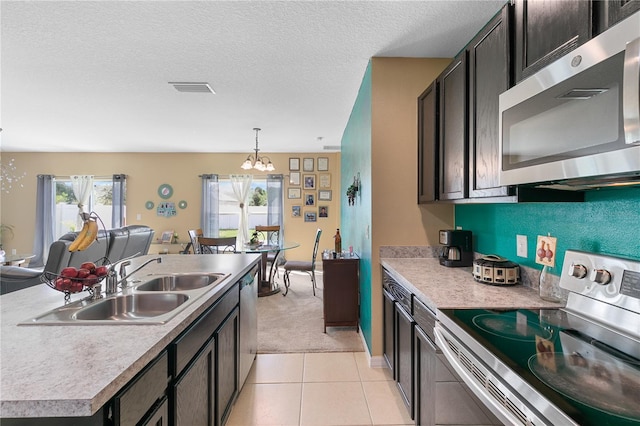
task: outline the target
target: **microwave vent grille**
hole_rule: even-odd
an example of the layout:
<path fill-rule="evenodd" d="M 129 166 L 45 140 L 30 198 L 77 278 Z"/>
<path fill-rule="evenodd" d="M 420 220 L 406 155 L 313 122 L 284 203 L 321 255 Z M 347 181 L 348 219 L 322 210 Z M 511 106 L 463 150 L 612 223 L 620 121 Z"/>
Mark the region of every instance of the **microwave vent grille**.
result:
<path fill-rule="evenodd" d="M 563 99 L 589 99 L 596 96 L 609 90 L 610 89 L 604 88 L 594 88 L 590 89 L 572 89 L 556 98 Z"/>

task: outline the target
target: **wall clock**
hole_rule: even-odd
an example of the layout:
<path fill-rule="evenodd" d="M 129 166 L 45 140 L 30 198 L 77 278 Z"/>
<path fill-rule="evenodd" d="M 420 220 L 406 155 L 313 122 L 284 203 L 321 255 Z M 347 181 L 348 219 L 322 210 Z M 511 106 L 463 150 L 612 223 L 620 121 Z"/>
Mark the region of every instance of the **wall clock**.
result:
<path fill-rule="evenodd" d="M 173 189 L 171 185 L 167 184 L 163 184 L 159 186 L 158 191 L 158 195 L 163 199 L 169 199 L 173 194 Z"/>

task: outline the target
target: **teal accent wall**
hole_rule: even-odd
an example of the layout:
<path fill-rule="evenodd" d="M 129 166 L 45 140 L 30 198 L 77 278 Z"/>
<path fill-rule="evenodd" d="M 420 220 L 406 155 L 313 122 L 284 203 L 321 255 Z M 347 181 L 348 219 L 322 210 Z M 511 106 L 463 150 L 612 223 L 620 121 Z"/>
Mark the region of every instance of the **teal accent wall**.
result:
<path fill-rule="evenodd" d="M 557 238 L 557 253 L 556 266 L 551 273 L 558 275 L 564 259 L 564 252 L 568 249 L 580 250 L 640 259 L 640 188 L 604 189 L 586 192 L 586 201 L 579 203 L 533 203 L 511 204 L 479 204 L 459 205 L 455 206 L 455 224 L 473 232 L 474 240 L 474 250 L 484 254 L 498 254 L 522 265 L 540 268 L 535 262 L 537 235 L 544 235 L 548 233 Z M 527 235 L 528 258 L 516 257 L 516 234 Z"/>
<path fill-rule="evenodd" d="M 364 223 L 371 224 L 372 205 L 371 194 L 371 117 L 372 96 L 371 75 L 371 62 L 369 62 L 350 116 L 341 141 L 341 181 L 339 195 L 341 199 L 341 208 L 340 221 L 343 249 L 353 245 L 355 251 L 360 257 L 360 324 L 364 337 L 371 353 L 372 329 L 372 291 L 371 287 L 372 255 L 371 240 L 366 238 L 362 231 Z M 355 201 L 355 205 L 349 206 L 346 195 L 346 190 L 353 183 L 354 177 L 359 173 L 362 190 L 358 194 Z"/>

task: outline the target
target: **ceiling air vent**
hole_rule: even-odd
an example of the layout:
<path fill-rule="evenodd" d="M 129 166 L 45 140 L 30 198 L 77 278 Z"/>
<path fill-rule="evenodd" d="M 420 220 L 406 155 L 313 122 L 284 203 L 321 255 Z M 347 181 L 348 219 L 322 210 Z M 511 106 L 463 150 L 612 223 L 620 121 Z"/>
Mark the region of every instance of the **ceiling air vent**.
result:
<path fill-rule="evenodd" d="M 323 148 L 323 150 L 335 150 L 339 151 L 341 150 L 341 146 L 339 145 L 324 145 Z"/>
<path fill-rule="evenodd" d="M 215 92 L 208 83 L 200 82 L 169 82 L 176 90 L 180 92 L 193 93 L 210 93 L 215 94 Z"/>

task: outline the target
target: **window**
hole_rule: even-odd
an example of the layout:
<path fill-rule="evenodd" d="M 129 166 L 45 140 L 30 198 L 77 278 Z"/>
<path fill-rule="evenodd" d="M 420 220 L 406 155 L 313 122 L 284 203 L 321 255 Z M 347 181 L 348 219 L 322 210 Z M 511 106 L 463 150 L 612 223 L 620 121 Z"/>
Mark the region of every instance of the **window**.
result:
<path fill-rule="evenodd" d="M 55 178 L 55 191 L 56 195 L 55 204 L 55 233 L 54 238 L 57 239 L 68 232 L 78 231 L 78 201 L 74 194 L 70 178 Z M 94 178 L 92 190 L 89 205 L 84 208 L 84 212 L 96 212 L 99 216 L 107 228 L 111 228 L 112 220 L 113 179 L 106 179 Z"/>
<path fill-rule="evenodd" d="M 238 232 L 240 209 L 233 193 L 230 179 L 219 179 L 219 236 L 226 237 L 237 236 Z M 254 177 L 251 186 L 248 205 L 249 225 L 250 234 L 257 225 L 267 225 L 267 186 L 266 179 Z"/>
<path fill-rule="evenodd" d="M 201 221 L 201 227 L 206 235 L 216 237 L 230 237 L 237 236 L 240 219 L 240 207 L 233 190 L 231 179 L 213 174 L 211 175 L 202 175 L 203 183 Z M 267 177 L 260 177 L 254 176 L 251 183 L 248 200 L 248 226 L 249 234 L 253 232 L 256 225 L 279 225 L 284 231 L 282 214 L 283 206 L 283 175 L 267 175 Z"/>

